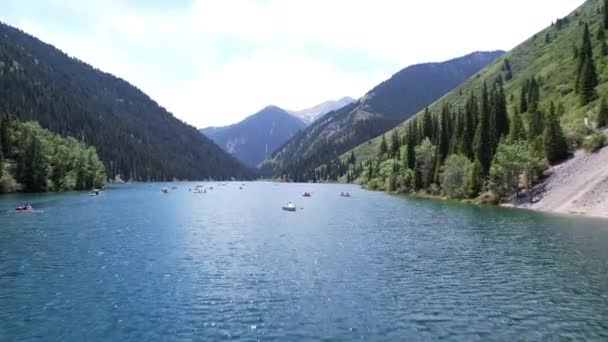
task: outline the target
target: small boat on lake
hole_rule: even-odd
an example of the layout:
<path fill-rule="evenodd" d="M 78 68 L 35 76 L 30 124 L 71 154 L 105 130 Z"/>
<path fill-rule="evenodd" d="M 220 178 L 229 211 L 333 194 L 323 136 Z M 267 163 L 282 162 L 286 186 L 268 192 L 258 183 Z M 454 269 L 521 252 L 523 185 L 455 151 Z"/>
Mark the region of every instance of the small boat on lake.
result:
<path fill-rule="evenodd" d="M 281 208 L 285 211 L 295 212 L 297 210 L 295 205 L 291 202 L 290 202 L 287 204 L 282 206 Z"/>
<path fill-rule="evenodd" d="M 306 192 L 301 196 L 304 197 L 311 197 L 311 194 L 307 192 Z"/>
<path fill-rule="evenodd" d="M 16 211 L 24 212 L 27 211 L 32 211 L 33 209 L 31 205 L 29 204 L 25 204 L 27 205 L 22 205 L 15 208 Z"/>
<path fill-rule="evenodd" d="M 342 197 L 351 197 L 350 193 L 346 192 L 341 192 L 340 195 Z"/>
<path fill-rule="evenodd" d="M 167 188 L 162 188 L 161 191 L 162 193 L 167 194 L 169 193 L 169 189 Z"/>

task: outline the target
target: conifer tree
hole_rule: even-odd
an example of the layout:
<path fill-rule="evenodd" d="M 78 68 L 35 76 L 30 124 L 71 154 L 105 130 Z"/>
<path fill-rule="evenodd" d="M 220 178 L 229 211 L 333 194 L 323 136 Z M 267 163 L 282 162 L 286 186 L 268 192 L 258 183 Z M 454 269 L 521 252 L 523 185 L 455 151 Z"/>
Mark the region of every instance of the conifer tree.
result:
<path fill-rule="evenodd" d="M 471 94 L 467 101 L 465 105 L 465 109 L 463 127 L 462 135 L 461 148 L 462 153 L 470 159 L 474 159 L 474 154 L 473 145 L 476 132 L 477 128 L 478 110 L 478 105 L 477 100 L 474 94 Z"/>
<path fill-rule="evenodd" d="M 379 159 L 383 159 L 385 157 L 388 150 L 388 148 L 386 140 L 385 135 L 382 135 L 381 142 L 380 147 L 379 145 L 378 157 Z"/>
<path fill-rule="evenodd" d="M 481 163 L 482 175 L 484 179 L 488 174 L 492 158 L 492 150 L 493 148 L 491 142 L 489 117 L 490 115 L 488 93 L 486 86 L 484 82 L 482 97 L 482 102 L 479 120 L 474 140 L 473 149 L 474 149 L 475 159 Z"/>
<path fill-rule="evenodd" d="M 409 132 L 407 136 L 408 141 L 407 144 L 407 165 L 409 169 L 413 170 L 416 166 L 416 153 L 415 148 L 417 143 L 416 134 L 417 130 L 416 129 L 416 121 L 412 121 L 408 126 L 409 128 Z"/>
<path fill-rule="evenodd" d="M 423 115 L 422 120 L 422 134 L 421 139 L 428 138 L 432 138 L 433 124 L 431 115 L 428 107 L 427 106 Z"/>
<path fill-rule="evenodd" d="M 597 119 L 597 127 L 599 128 L 603 128 L 607 126 L 608 126 L 608 105 L 606 102 L 606 100 L 604 96 L 601 100 L 598 114 Z"/>
<path fill-rule="evenodd" d="M 598 79 L 593 54 L 592 46 L 588 24 L 585 24 L 583 34 L 583 39 L 580 51 L 579 51 L 577 71 L 575 88 L 580 97 L 582 105 L 585 105 L 594 100 L 596 95 L 595 88 L 598 84 Z"/>
<path fill-rule="evenodd" d="M 519 113 L 515 112 L 512 117 L 509 134 L 508 138 L 509 142 L 513 142 L 522 141 L 526 139 L 526 135 L 525 128 L 523 125 L 522 121 L 521 116 Z"/>
<path fill-rule="evenodd" d="M 527 95 L 526 86 L 526 82 L 524 82 L 524 84 L 521 89 L 520 96 L 520 112 L 523 113 L 527 112 L 528 110 Z"/>
<path fill-rule="evenodd" d="M 437 163 L 441 165 L 449 153 L 451 132 L 450 127 L 450 116 L 449 107 L 444 103 L 439 119 L 438 135 L 437 142 Z"/>
<path fill-rule="evenodd" d="M 553 103 L 551 103 L 549 111 L 545 121 L 543 136 L 544 148 L 547 159 L 551 164 L 562 160 L 568 156 L 568 146 L 563 132 L 558 118 L 555 111 L 555 107 Z"/>
<path fill-rule="evenodd" d="M 603 27 L 604 29 L 608 29 L 608 0 L 604 0 L 603 3 Z"/>
<path fill-rule="evenodd" d="M 397 131 L 396 129 L 392 131 L 391 142 L 391 146 L 390 157 L 393 158 L 398 159 L 400 158 L 399 153 L 401 145 L 399 136 Z"/>
<path fill-rule="evenodd" d="M 600 27 L 600 30 L 599 28 L 596 38 L 597 36 L 597 40 L 601 42 L 605 40 L 606 39 L 605 34 L 605 33 L 604 29 Z"/>
<path fill-rule="evenodd" d="M 509 125 L 507 109 L 506 99 L 503 87 L 500 81 L 494 97 L 495 128 L 497 140 L 499 140 L 505 136 L 509 133 Z"/>

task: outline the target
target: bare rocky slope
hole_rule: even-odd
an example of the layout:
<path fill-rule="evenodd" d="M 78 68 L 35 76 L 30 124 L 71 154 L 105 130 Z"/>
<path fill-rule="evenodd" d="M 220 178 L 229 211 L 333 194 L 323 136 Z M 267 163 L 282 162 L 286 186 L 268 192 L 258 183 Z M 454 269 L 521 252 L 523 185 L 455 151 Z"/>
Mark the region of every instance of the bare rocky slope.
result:
<path fill-rule="evenodd" d="M 515 207 L 548 212 L 576 214 L 597 217 L 608 218 L 608 146 L 598 152 L 592 154 L 581 150 L 577 151 L 573 158 L 559 165 L 553 167 L 548 171 L 552 174 L 543 182 L 534 187 L 529 193 L 516 199 L 511 203 L 506 205 Z"/>

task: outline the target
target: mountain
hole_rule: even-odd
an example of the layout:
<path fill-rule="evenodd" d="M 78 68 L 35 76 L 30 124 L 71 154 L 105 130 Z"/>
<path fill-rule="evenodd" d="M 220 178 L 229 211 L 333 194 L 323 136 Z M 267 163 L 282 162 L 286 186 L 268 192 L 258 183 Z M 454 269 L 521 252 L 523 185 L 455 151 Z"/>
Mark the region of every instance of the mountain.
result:
<path fill-rule="evenodd" d="M 96 69 L 17 29 L 0 22 L 0 114 L 10 114 L 21 120 L 36 120 L 43 127 L 65 136 L 73 136 L 82 142 L 95 147 L 106 168 L 108 177 L 120 175 L 126 179 L 149 181 L 154 180 L 224 178 L 235 177 L 239 178 L 250 177 L 251 172 L 192 127 L 179 120 L 136 87 L 121 79 Z"/>
<path fill-rule="evenodd" d="M 335 158 L 346 151 L 394 127 L 451 90 L 502 54 L 502 50 L 491 52 L 476 52 L 463 57 L 440 63 L 430 63 L 415 65 L 405 68 L 374 88 L 358 101 L 345 106 L 326 115 L 293 138 L 264 162 L 261 168 L 264 174 L 282 175 L 293 180 L 295 175 L 310 170 Z"/>
<path fill-rule="evenodd" d="M 275 106 L 268 106 L 257 113 L 250 116 L 239 123 L 223 127 L 211 127 L 199 130 L 204 134 L 247 166 L 255 167 L 276 149 L 305 127 L 307 126 L 303 121 L 284 110 Z"/>
<path fill-rule="evenodd" d="M 608 99 L 608 43 L 605 32 L 608 28 L 608 8 L 604 0 L 588 0 L 571 14 L 554 22 L 493 62 L 447 95 L 430 105 L 428 112 L 422 111 L 390 132 L 366 142 L 343 154 L 339 163 L 326 165 L 332 175 L 350 180 L 358 178 L 370 188 L 388 189 L 395 185 L 400 189 L 399 179 L 415 179 L 411 187 L 403 186 L 404 191 L 426 191 L 451 197 L 441 172 L 453 170 L 448 162 L 453 155 L 460 155 L 460 166 L 471 162 L 472 168 L 459 170 L 461 175 L 448 181 L 460 180 L 457 186 L 450 185 L 450 189 L 460 188 L 462 196 L 475 198 L 484 187 L 498 200 L 509 198 L 518 191 L 522 181 L 526 189 L 543 177 L 542 172 L 550 165 L 558 164 L 572 152 L 583 147 L 591 151 L 601 148 L 607 139 L 604 130 L 606 122 L 600 118 L 608 113 L 608 108 L 603 102 Z M 427 180 L 421 179 L 420 164 L 425 153 L 429 158 L 424 163 L 430 166 Z M 403 145 L 405 152 L 399 155 L 389 152 L 401 149 L 393 146 Z M 395 165 L 395 170 L 388 173 L 381 170 L 387 165 Z M 424 152 L 438 149 L 434 156 Z M 404 156 L 408 167 L 404 167 Z"/>
<path fill-rule="evenodd" d="M 351 103 L 357 101 L 349 97 L 344 97 L 337 100 L 333 100 L 327 101 L 307 109 L 296 111 L 290 113 L 298 117 L 308 124 L 310 124 L 322 117 L 328 113 L 341 108 Z"/>

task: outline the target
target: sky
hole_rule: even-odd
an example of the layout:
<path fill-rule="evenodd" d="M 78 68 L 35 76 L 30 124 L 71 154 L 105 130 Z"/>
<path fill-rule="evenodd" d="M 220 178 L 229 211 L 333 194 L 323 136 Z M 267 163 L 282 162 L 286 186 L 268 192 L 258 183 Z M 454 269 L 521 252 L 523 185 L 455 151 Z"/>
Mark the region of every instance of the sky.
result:
<path fill-rule="evenodd" d="M 348 96 L 359 98 L 376 85 L 404 67 L 418 63 L 444 61 L 476 51 L 509 50 L 582 4 L 582 0 L 319 0 L 2 0 L 1 21 L 17 27 L 100 69 L 123 78 L 138 87 L 180 119 L 198 128 L 235 123 L 271 104 L 292 110 L 304 109 L 327 100 Z"/>

